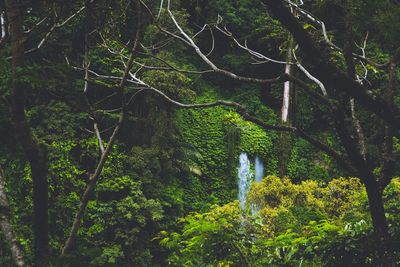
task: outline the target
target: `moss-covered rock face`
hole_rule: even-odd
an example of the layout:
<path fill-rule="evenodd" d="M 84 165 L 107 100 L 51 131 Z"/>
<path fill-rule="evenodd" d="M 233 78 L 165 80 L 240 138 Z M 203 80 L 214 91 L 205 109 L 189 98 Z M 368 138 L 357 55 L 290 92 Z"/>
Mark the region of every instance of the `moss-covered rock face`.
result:
<path fill-rule="evenodd" d="M 251 157 L 259 156 L 263 161 L 267 163 L 267 173 L 273 173 L 276 168 L 276 160 L 273 154 L 273 146 L 272 137 L 259 127 L 250 122 L 244 121 L 238 113 L 224 107 L 213 107 L 215 108 L 196 110 L 182 110 L 178 112 L 178 126 L 185 142 L 192 146 L 195 156 L 191 165 L 191 175 L 187 189 L 187 194 L 191 201 L 200 202 L 204 202 L 204 198 L 210 198 L 211 202 L 225 203 L 235 198 L 236 194 L 237 158 L 241 152 L 245 152 Z M 208 102 L 218 99 L 218 95 L 213 91 L 206 90 L 203 94 L 197 98 L 197 102 Z"/>

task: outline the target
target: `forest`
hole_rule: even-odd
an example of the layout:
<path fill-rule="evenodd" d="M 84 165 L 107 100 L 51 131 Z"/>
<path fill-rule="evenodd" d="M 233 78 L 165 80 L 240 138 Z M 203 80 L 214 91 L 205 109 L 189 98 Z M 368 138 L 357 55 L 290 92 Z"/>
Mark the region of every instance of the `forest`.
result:
<path fill-rule="evenodd" d="M 357 266 L 385 267 L 400 266 L 400 34 L 400 1 L 394 0 L 0 0 L 0 266 L 133 267 L 191 266 L 198 267 L 342 267 Z"/>

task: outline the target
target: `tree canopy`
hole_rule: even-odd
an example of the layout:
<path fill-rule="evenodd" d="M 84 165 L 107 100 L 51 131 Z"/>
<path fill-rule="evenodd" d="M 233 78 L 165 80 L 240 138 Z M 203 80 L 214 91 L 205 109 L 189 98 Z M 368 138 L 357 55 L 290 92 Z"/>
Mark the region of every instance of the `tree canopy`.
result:
<path fill-rule="evenodd" d="M 397 266 L 400 262 L 399 251 L 400 133 L 399 63 L 400 59 L 400 5 L 398 1 L 276 0 L 189 0 L 147 0 L 23 1 L 1 0 L 0 5 L 0 135 L 0 266 L 389 266 Z M 242 188 L 240 168 L 245 167 L 248 183 Z M 247 161 L 239 161 L 239 155 L 245 155 Z M 253 178 L 261 171 L 263 179 Z M 239 192 L 247 197 L 238 201 Z"/>

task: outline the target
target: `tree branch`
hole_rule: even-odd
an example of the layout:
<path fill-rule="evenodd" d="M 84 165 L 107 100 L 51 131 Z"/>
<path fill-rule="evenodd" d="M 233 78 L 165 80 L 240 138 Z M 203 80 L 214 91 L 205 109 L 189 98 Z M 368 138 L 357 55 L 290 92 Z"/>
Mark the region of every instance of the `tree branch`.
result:
<path fill-rule="evenodd" d="M 68 237 L 62 250 L 61 256 L 63 257 L 69 253 L 75 245 L 77 234 L 81 224 L 82 218 L 86 209 L 91 193 L 95 190 L 96 184 L 100 177 L 104 166 L 111 151 L 114 143 L 124 121 L 125 117 L 124 88 L 126 84 L 128 76 L 134 60 L 134 54 L 139 44 L 141 16 L 141 5 L 140 1 L 137 1 L 137 15 L 138 15 L 136 27 L 136 32 L 131 50 L 130 51 L 130 56 L 125 68 L 119 84 L 117 88 L 117 92 L 120 96 L 122 101 L 121 104 L 121 109 L 117 125 L 116 125 L 105 149 L 101 156 L 94 173 L 90 178 L 81 199 L 78 210 L 76 214 Z M 99 135 L 99 131 L 95 129 L 97 135 Z M 99 141 L 102 145 L 101 137 Z"/>
<path fill-rule="evenodd" d="M 319 24 L 321 27 L 322 32 L 324 39 L 325 42 L 333 49 L 340 52 L 340 53 L 344 53 L 344 49 L 342 49 L 331 41 L 328 36 L 327 30 L 324 22 L 318 19 L 309 12 L 305 10 L 300 7 L 302 4 L 297 4 L 292 1 L 288 0 L 283 0 L 286 2 L 293 8 L 295 9 L 301 14 L 313 22 Z M 368 58 L 367 58 L 365 54 L 360 55 L 353 52 L 352 53 L 352 57 L 361 61 L 359 62 L 364 62 L 378 68 L 382 68 L 386 67 L 389 63 L 388 62 L 383 64 L 377 63 L 372 60 Z"/>
<path fill-rule="evenodd" d="M 34 247 L 33 251 L 34 257 L 33 261 L 35 266 L 47 266 L 49 258 L 48 243 L 48 183 L 47 179 L 48 165 L 48 161 L 45 148 L 40 144 L 33 134 L 25 113 L 24 93 L 26 90 L 27 84 L 18 73 L 18 69 L 25 67 L 24 54 L 24 43 L 23 22 L 24 18 L 20 9 L 20 2 L 12 0 L 5 0 L 6 7 L 7 19 L 9 23 L 9 33 L 11 41 L 12 65 L 10 86 L 11 90 L 10 113 L 16 137 L 22 148 L 27 159 L 28 159 L 32 175 L 33 189 L 33 225 Z"/>
<path fill-rule="evenodd" d="M 0 42 L 0 46 L 4 43 L 7 37 L 7 30 L 5 17 L 5 13 L 4 11 L 0 11 L 0 27 L 1 31 Z"/>
<path fill-rule="evenodd" d="M 261 127 L 266 130 L 271 130 L 283 132 L 291 132 L 302 138 L 318 149 L 324 152 L 329 156 L 333 158 L 339 165 L 348 171 L 352 174 L 355 174 L 356 172 L 349 161 L 342 155 L 327 145 L 316 139 L 311 136 L 301 129 L 293 126 L 273 125 L 268 124 L 259 119 L 248 112 L 244 106 L 236 102 L 219 100 L 214 102 L 194 104 L 184 104 L 172 99 L 161 91 L 144 83 L 143 85 L 147 86 L 147 89 L 143 92 L 151 92 L 156 94 L 162 97 L 166 101 L 175 106 L 181 108 L 208 108 L 218 106 L 225 106 L 234 108 L 245 120 L 250 121 Z"/>
<path fill-rule="evenodd" d="M 39 42 L 36 46 L 24 52 L 26 54 L 33 52 L 40 49 L 45 43 L 53 32 L 58 29 L 61 28 L 67 24 L 75 17 L 85 9 L 85 5 L 75 12 L 62 22 L 58 22 L 54 23 L 52 27 L 48 30 L 44 36 Z"/>
<path fill-rule="evenodd" d="M 268 6 L 271 11 L 279 20 L 291 33 L 299 46 L 303 51 L 310 62 L 314 65 L 316 73 L 316 77 L 327 87 L 331 90 L 336 89 L 344 92 L 352 97 L 369 110 L 370 110 L 396 129 L 400 130 L 400 109 L 394 106 L 390 106 L 386 101 L 352 79 L 326 58 L 316 46 L 313 40 L 296 19 L 284 5 L 281 0 L 262 0 Z"/>

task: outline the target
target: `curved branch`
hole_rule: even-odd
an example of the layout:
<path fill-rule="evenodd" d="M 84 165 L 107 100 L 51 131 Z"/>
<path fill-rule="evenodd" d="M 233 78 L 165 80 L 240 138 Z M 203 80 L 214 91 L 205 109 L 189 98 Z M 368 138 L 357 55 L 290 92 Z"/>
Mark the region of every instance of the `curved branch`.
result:
<path fill-rule="evenodd" d="M 185 104 L 172 99 L 161 91 L 148 85 L 147 90 L 142 90 L 145 92 L 151 92 L 162 97 L 164 100 L 173 105 L 180 108 L 208 108 L 218 106 L 225 106 L 234 108 L 245 120 L 252 122 L 266 130 L 271 130 L 283 132 L 291 132 L 302 138 L 308 142 L 313 146 L 318 149 L 324 152 L 336 161 L 339 165 L 345 169 L 351 173 L 349 174 L 355 174 L 356 172 L 347 158 L 336 151 L 329 146 L 314 138 L 308 134 L 300 128 L 292 126 L 274 125 L 268 124 L 256 117 L 252 115 L 248 112 L 244 106 L 236 102 L 219 100 L 217 101 L 207 103 Z"/>
<path fill-rule="evenodd" d="M 71 15 L 66 19 L 63 22 L 55 23 L 53 25 L 47 32 L 44 36 L 39 42 L 36 47 L 34 47 L 24 52 L 26 54 L 33 52 L 40 49 L 45 43 L 53 32 L 58 29 L 61 28 L 67 24 L 75 17 L 85 9 L 85 6 L 82 7 Z"/>
<path fill-rule="evenodd" d="M 235 42 L 238 47 L 246 51 L 251 55 L 262 61 L 264 63 L 270 62 L 278 64 L 288 65 L 289 64 L 293 64 L 292 62 L 288 62 L 274 59 L 268 57 L 258 52 L 251 49 L 247 46 L 247 41 L 245 41 L 245 44 L 241 44 L 234 36 L 233 33 L 228 30 L 225 25 L 224 29 L 221 29 L 218 25 L 222 20 L 222 19 L 219 15 L 219 18 L 215 28 L 225 35 L 229 37 Z"/>
<path fill-rule="evenodd" d="M 278 18 L 282 25 L 286 27 L 291 33 L 299 46 L 303 51 L 310 62 L 315 66 L 316 76 L 326 87 L 333 91 L 336 89 L 344 92 L 355 99 L 367 109 L 371 111 L 398 130 L 400 129 L 400 109 L 395 106 L 390 106 L 386 101 L 369 90 L 364 86 L 355 81 L 327 59 L 316 45 L 310 36 L 286 7 L 281 0 L 262 0 L 269 8 L 274 15 Z"/>
<path fill-rule="evenodd" d="M 306 17 L 312 21 L 320 25 L 324 39 L 325 42 L 333 49 L 342 53 L 344 52 L 343 49 L 338 46 L 331 41 L 328 37 L 328 36 L 325 24 L 323 21 L 316 18 L 309 12 L 305 10 L 300 7 L 302 4 L 297 4 L 292 1 L 288 0 L 283 0 L 285 1 L 293 8 L 295 8 L 298 12 Z M 352 56 L 357 59 L 358 59 L 362 62 L 364 62 L 378 68 L 383 68 L 387 66 L 388 66 L 389 62 L 381 64 L 377 63 L 372 60 L 368 58 L 367 58 L 365 54 L 360 55 L 352 52 Z"/>
<path fill-rule="evenodd" d="M 61 253 L 62 257 L 68 254 L 72 249 L 75 243 L 84 213 L 88 204 L 91 193 L 95 190 L 96 184 L 100 177 L 104 166 L 113 147 L 113 145 L 125 119 L 125 104 L 123 99 L 117 124 L 114 129 L 112 134 L 108 141 L 106 148 L 102 148 L 103 151 L 96 167 L 95 173 L 91 176 L 83 194 L 81 198 L 78 210 L 75 215 L 69 235 L 65 243 Z M 133 64 L 134 57 L 134 53 L 138 46 L 140 34 L 141 12 L 141 5 L 138 0 L 137 5 L 138 18 L 137 21 L 137 29 L 134 37 L 134 41 L 130 50 L 130 55 L 119 84 L 117 88 L 117 92 L 124 100 L 124 89 Z M 95 128 L 96 134 L 100 134 L 99 130 Z M 101 136 L 99 139 L 99 143 L 102 144 Z"/>

